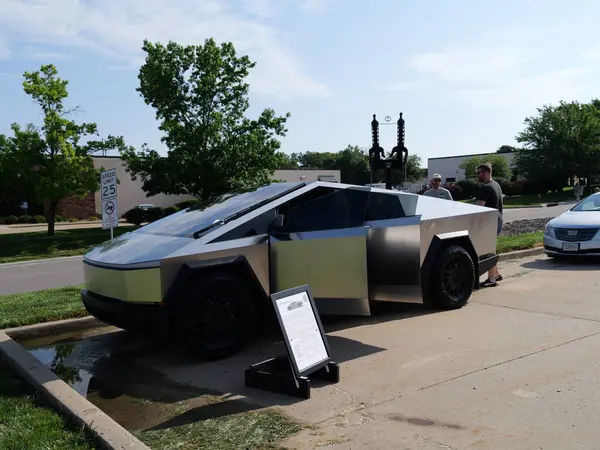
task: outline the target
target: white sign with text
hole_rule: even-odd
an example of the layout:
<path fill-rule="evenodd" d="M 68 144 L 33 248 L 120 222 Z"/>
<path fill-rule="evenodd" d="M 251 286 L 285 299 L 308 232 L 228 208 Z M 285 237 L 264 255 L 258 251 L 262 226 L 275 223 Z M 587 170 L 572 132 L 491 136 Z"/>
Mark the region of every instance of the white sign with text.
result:
<path fill-rule="evenodd" d="M 292 355 L 296 362 L 299 372 L 302 372 L 307 369 L 328 359 L 329 355 L 321 334 L 313 308 L 306 292 L 301 292 L 290 296 L 276 300 L 277 307 L 291 347 Z"/>
<path fill-rule="evenodd" d="M 117 196 L 117 182 L 116 169 L 109 169 L 101 173 L 101 199 L 102 201 L 113 198 Z"/>
<path fill-rule="evenodd" d="M 102 202 L 102 229 L 108 229 L 117 228 L 119 220 L 118 209 L 118 205 L 117 198 L 112 199 L 104 200 Z"/>

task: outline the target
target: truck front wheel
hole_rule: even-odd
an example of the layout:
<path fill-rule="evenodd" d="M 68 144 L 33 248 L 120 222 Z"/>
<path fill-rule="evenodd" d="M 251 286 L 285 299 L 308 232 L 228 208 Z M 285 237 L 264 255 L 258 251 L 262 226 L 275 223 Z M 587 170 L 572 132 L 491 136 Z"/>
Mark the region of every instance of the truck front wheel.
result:
<path fill-rule="evenodd" d="M 257 311 L 254 297 L 244 281 L 230 275 L 220 273 L 218 274 L 207 274 L 206 278 L 195 281 L 185 293 L 178 309 L 176 324 L 178 334 L 182 339 L 185 346 L 194 357 L 204 360 L 215 360 L 227 358 L 240 351 L 255 332 Z"/>
<path fill-rule="evenodd" d="M 430 279 L 426 286 L 426 301 L 436 307 L 445 310 L 461 308 L 466 304 L 472 295 L 475 279 L 475 272 L 473 260 L 467 251 L 461 246 L 457 245 L 453 245 L 443 249 L 438 256 L 432 268 Z"/>

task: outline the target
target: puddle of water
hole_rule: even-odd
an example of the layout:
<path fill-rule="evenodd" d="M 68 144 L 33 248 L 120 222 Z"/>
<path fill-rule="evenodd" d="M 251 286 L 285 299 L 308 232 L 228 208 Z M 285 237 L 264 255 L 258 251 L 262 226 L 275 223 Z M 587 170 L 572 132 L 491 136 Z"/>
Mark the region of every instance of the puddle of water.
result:
<path fill-rule="evenodd" d="M 134 430 L 143 430 L 156 427 L 163 428 L 181 414 L 205 406 L 211 406 L 224 400 L 222 394 L 174 382 L 159 372 L 141 364 L 141 360 L 156 354 L 164 349 L 164 345 L 114 329 L 83 334 L 73 333 L 19 342 L 20 344 L 67 383 L 76 391 L 127 429 Z"/>

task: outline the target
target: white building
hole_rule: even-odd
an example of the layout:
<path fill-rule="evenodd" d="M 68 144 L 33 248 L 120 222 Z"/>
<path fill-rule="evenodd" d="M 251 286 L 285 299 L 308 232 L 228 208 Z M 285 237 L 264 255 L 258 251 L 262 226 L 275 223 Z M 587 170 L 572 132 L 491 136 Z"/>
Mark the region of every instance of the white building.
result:
<path fill-rule="evenodd" d="M 441 174 L 443 182 L 454 182 L 465 178 L 463 170 L 459 167 L 463 161 L 474 156 L 483 157 L 491 155 L 499 155 L 505 157 L 508 161 L 509 166 L 513 169 L 514 167 L 514 153 L 488 153 L 464 155 L 451 156 L 431 158 L 428 159 L 428 179 L 430 180 L 435 173 Z"/>

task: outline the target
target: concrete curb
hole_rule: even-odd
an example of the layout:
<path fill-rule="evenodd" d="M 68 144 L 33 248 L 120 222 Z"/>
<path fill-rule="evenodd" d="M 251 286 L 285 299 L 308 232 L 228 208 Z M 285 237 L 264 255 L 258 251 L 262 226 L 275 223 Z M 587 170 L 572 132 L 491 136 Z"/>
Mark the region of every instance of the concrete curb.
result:
<path fill-rule="evenodd" d="M 538 255 L 543 254 L 545 248 L 541 247 L 537 247 L 529 249 L 520 250 L 509 252 L 499 254 L 499 261 L 503 261 L 508 260 L 517 259 L 530 256 L 534 256 Z"/>
<path fill-rule="evenodd" d="M 138 449 L 143 450 L 150 450 L 149 448 L 102 411 L 74 390 L 26 350 L 5 333 L 0 331 L 0 353 L 17 373 L 35 388 L 43 398 L 74 424 L 79 427 L 83 426 L 93 433 L 101 447 L 110 450 Z"/>
<path fill-rule="evenodd" d="M 92 316 L 87 316 L 82 318 L 70 319 L 48 322 L 25 326 L 11 328 L 3 330 L 7 335 L 13 339 L 20 340 L 33 339 L 42 337 L 76 332 L 96 328 L 109 326 Z"/>

